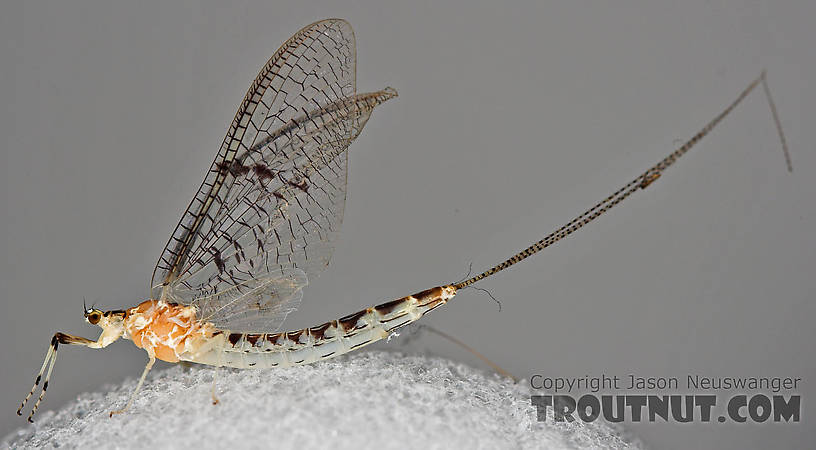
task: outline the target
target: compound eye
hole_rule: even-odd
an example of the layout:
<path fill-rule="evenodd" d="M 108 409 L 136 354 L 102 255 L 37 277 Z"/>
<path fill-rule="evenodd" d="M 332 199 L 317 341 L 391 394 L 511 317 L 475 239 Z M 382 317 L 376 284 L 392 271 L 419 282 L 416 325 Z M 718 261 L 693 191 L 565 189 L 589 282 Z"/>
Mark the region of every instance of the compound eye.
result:
<path fill-rule="evenodd" d="M 101 314 L 97 311 L 94 311 L 89 314 L 87 318 L 89 323 L 95 325 L 99 322 L 101 318 Z"/>

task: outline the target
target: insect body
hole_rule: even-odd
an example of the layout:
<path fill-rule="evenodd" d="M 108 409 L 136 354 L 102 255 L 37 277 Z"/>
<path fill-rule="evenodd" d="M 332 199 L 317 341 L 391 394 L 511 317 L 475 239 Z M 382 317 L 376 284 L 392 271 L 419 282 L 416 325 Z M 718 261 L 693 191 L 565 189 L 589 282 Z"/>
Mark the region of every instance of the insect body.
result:
<path fill-rule="evenodd" d="M 97 341 L 56 332 L 32 389 L 17 411 L 19 415 L 42 380 L 42 390 L 27 419 L 31 420 L 46 392 L 60 343 L 100 349 L 123 337 L 147 352 L 149 360 L 132 396 L 122 412 L 129 407 L 156 359 L 172 362 L 186 361 L 222 367 L 248 368 L 281 367 L 306 364 L 352 351 L 379 340 L 452 299 L 458 291 L 511 266 L 573 233 L 634 193 L 651 185 L 662 173 L 728 115 L 759 83 L 765 84 L 765 73 L 753 81 L 731 104 L 685 144 L 607 198 L 541 240 L 494 267 L 464 281 L 432 288 L 312 327 L 290 332 L 277 332 L 287 315 L 297 308 L 308 281 L 327 266 L 342 218 L 345 199 L 348 146 L 360 134 L 374 107 L 398 95 L 390 88 L 368 94 L 356 94 L 356 57 L 353 31 L 345 20 L 331 19 L 308 25 L 286 41 L 261 70 L 243 100 L 213 164 L 167 244 L 154 270 L 149 299 L 130 309 L 104 312 L 93 308 L 85 310 L 85 320 L 104 329 Z"/>

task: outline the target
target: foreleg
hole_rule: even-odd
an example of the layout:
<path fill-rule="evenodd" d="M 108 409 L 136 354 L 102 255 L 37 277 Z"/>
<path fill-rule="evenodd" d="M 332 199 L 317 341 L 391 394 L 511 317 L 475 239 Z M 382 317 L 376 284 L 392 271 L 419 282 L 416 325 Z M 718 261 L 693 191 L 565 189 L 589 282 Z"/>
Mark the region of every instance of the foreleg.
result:
<path fill-rule="evenodd" d="M 83 345 L 92 348 L 100 348 L 104 346 L 101 341 L 102 339 L 100 336 L 100 342 L 90 340 L 86 338 L 73 336 L 59 332 L 52 337 L 43 365 L 39 371 L 32 388 L 21 404 L 17 411 L 17 415 L 22 415 L 22 410 L 39 385 L 45 372 L 45 377 L 41 392 L 33 407 L 33 408 L 27 419 L 29 422 L 33 422 L 33 417 L 43 399 L 48 387 L 49 382 L 56 358 L 58 348 L 60 344 L 76 345 Z M 47 373 L 45 368 L 48 367 Z"/>

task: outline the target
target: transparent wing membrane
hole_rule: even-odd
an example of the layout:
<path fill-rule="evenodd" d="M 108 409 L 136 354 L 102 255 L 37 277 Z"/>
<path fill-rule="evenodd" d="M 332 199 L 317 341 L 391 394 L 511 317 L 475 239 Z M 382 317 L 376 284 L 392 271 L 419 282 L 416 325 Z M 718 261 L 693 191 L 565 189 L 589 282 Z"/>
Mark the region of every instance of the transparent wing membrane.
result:
<path fill-rule="evenodd" d="M 152 296 L 195 305 L 201 317 L 235 331 L 275 331 L 288 313 L 295 310 L 302 296 L 301 289 L 328 264 L 342 220 L 346 194 L 347 148 L 361 131 L 375 106 L 397 94 L 391 89 L 356 96 L 356 57 L 353 31 L 347 22 L 335 18 L 308 25 L 287 41 L 264 66 L 251 86 L 204 181 L 175 229 L 154 270 Z"/>
<path fill-rule="evenodd" d="M 200 313 L 204 320 L 213 322 L 217 328 L 276 331 L 284 321 L 288 314 L 296 310 L 303 296 L 302 288 L 308 284 L 307 276 L 301 269 L 293 269 L 277 275 L 253 279 L 232 286 L 209 297 L 198 298 L 202 305 Z"/>

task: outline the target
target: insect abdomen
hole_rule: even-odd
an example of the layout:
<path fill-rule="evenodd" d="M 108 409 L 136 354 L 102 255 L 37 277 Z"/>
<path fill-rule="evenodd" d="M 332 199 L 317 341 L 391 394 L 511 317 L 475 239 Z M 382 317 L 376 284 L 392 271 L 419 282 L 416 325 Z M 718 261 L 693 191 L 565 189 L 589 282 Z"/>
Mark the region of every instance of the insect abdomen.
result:
<path fill-rule="evenodd" d="M 225 330 L 222 348 L 214 347 L 212 351 L 202 355 L 193 362 L 227 367 L 248 368 L 286 367 L 307 364 L 334 357 L 365 346 L 386 337 L 395 330 L 417 320 L 430 310 L 442 305 L 455 296 L 456 288 L 452 286 L 443 286 L 430 289 L 405 297 L 375 306 L 317 326 L 295 331 L 270 334 L 254 333 L 231 333 Z"/>

